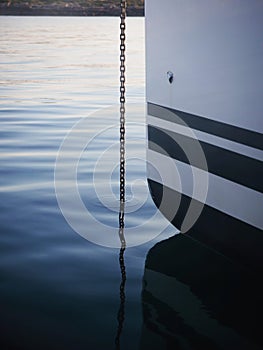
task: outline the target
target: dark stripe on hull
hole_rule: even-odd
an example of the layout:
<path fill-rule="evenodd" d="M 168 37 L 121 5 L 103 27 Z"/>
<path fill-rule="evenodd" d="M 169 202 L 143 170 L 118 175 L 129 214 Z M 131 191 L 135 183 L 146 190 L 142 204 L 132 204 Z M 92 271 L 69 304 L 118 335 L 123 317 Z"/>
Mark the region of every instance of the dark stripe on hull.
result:
<path fill-rule="evenodd" d="M 195 115 L 169 108 L 156 105 L 157 104 L 148 103 L 148 114 L 162 119 L 168 121 L 173 122 L 177 122 L 175 119 L 171 118 L 171 114 L 166 112 L 169 111 L 177 115 L 191 128 L 198 130 L 217 136 L 236 142 L 252 147 L 257 148 L 263 150 L 263 145 L 262 134 L 257 132 L 252 131 L 224 123 L 216 121 L 203 117 Z"/>
<path fill-rule="evenodd" d="M 206 158 L 209 172 L 263 193 L 263 166 L 261 161 L 236 153 L 214 145 L 199 141 Z M 190 164 L 183 150 L 191 150 L 187 153 L 192 153 L 193 157 L 190 165 L 200 168 L 201 166 L 198 161 L 198 153 L 196 157 L 194 156 L 196 140 L 186 136 L 173 132 L 152 126 L 148 124 L 148 138 L 149 142 L 148 147 L 152 150 L 169 156 L 185 163 Z M 183 145 L 183 149 L 179 146 L 179 145 Z"/>
<path fill-rule="evenodd" d="M 263 242 L 263 235 L 262 231 L 252 226 L 232 217 L 213 208 L 205 205 L 201 214 L 194 226 L 187 234 L 231 259 L 255 272 L 263 273 L 263 256 L 262 252 Z M 165 200 L 172 205 L 181 200 L 179 209 L 171 223 L 179 230 L 188 209 L 191 198 L 166 187 L 166 196 Z M 152 180 L 148 179 L 150 190 L 155 203 L 159 208 L 162 198 L 164 186 Z M 164 216 L 167 213 L 163 212 Z"/>

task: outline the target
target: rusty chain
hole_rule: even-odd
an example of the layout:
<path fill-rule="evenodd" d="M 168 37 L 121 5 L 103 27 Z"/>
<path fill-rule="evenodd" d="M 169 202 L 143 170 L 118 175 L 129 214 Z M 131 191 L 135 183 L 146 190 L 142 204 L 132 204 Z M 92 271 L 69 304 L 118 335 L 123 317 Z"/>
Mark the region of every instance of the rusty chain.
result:
<path fill-rule="evenodd" d="M 121 0 L 121 12 L 120 19 L 121 17 L 120 28 L 120 201 L 123 202 L 125 201 L 125 48 L 126 50 L 125 44 L 126 34 L 125 36 L 126 23 L 125 25 L 126 13 L 126 0 Z"/>
<path fill-rule="evenodd" d="M 124 234 L 124 214 L 125 192 L 125 90 L 125 72 L 126 68 L 125 65 L 125 53 L 126 47 L 125 43 L 126 37 L 126 24 L 125 22 L 126 18 L 127 0 L 120 0 L 121 13 L 120 16 L 120 201 L 119 224 L 119 235 L 121 243 L 121 248 L 125 249 L 126 245 Z"/>
<path fill-rule="evenodd" d="M 119 255 L 119 261 L 121 272 L 120 297 L 120 304 L 118 313 L 117 317 L 118 323 L 118 327 L 116 336 L 115 340 L 116 350 L 120 350 L 120 339 L 122 331 L 125 318 L 125 293 L 126 273 L 124 257 L 124 253 L 126 248 L 126 243 L 124 235 L 124 220 L 125 198 L 125 68 L 125 52 L 126 48 L 125 44 L 126 36 L 125 32 L 126 30 L 126 16 L 127 0 L 120 0 L 121 13 L 120 16 L 120 199 L 119 222 L 119 236 L 121 244 L 121 247 Z"/>

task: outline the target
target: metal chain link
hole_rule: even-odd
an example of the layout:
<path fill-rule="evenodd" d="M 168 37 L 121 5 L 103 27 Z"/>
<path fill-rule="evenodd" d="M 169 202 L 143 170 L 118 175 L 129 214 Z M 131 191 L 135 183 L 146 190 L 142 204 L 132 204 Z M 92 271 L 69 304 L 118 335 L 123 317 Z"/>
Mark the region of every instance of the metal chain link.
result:
<path fill-rule="evenodd" d="M 120 0 L 121 12 L 120 19 L 121 17 L 120 30 L 120 200 L 119 223 L 119 237 L 121 242 L 121 246 L 119 258 L 121 273 L 120 296 L 120 305 L 117 318 L 118 322 L 118 327 L 116 336 L 115 340 L 116 350 L 120 350 L 120 339 L 124 323 L 125 315 L 125 293 L 126 273 L 124 257 L 124 253 L 126 248 L 126 243 L 124 235 L 124 217 L 125 195 L 125 48 L 125 38 L 126 40 L 125 32 L 126 26 L 125 22 L 126 16 L 127 0 Z"/>
<path fill-rule="evenodd" d="M 125 84 L 125 69 L 126 71 L 125 62 L 125 50 L 126 48 L 125 43 L 126 37 L 125 33 L 126 29 L 126 24 L 125 22 L 126 18 L 127 0 L 120 0 L 121 11 L 120 18 L 120 80 L 120 201 L 119 224 L 119 235 L 121 243 L 121 248 L 125 248 L 126 244 L 124 236 L 124 214 L 125 192 L 125 91 L 126 93 Z"/>
<path fill-rule="evenodd" d="M 126 7 L 127 5 L 126 0 L 121 0 L 121 11 L 120 20 L 121 18 L 120 27 L 120 201 L 123 202 L 125 201 L 125 142 L 125 48 L 126 50 L 125 44 L 126 34 L 125 36 L 126 23 L 125 25 L 126 13 Z"/>
<path fill-rule="evenodd" d="M 125 0 L 120 0 L 121 13 L 120 16 L 121 21 L 120 24 L 120 199 L 119 222 L 119 236 L 121 244 L 121 247 L 119 255 L 119 261 L 121 272 L 120 297 L 120 304 L 118 313 L 117 317 L 118 323 L 118 327 L 116 336 L 115 340 L 116 350 L 120 350 L 120 339 L 124 323 L 125 317 L 125 293 L 126 273 L 124 257 L 124 253 L 126 248 L 126 243 L 124 235 L 124 220 L 125 198 L 125 48 L 126 50 L 125 44 L 126 34 L 125 36 L 126 24 L 125 25 L 127 1 Z"/>

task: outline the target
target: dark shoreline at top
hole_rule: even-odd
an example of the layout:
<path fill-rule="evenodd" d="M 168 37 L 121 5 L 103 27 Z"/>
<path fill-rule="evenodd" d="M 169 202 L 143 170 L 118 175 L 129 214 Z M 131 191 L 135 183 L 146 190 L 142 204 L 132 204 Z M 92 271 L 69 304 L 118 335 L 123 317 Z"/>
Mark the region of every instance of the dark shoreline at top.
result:
<path fill-rule="evenodd" d="M 30 7 L 26 6 L 0 6 L 0 16 L 62 16 L 120 16 L 120 11 L 119 7 L 88 7 L 84 8 L 78 7 L 70 7 L 38 6 Z M 144 8 L 133 7 L 131 6 L 127 8 L 127 16 L 136 16 L 140 17 L 144 16 Z"/>

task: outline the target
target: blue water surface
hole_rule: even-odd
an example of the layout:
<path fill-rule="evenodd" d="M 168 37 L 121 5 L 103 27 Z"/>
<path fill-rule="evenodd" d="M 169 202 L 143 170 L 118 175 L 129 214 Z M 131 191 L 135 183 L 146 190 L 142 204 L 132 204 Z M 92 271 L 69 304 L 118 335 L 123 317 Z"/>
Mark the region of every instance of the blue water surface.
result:
<path fill-rule="evenodd" d="M 242 349 L 263 349 L 262 337 L 263 307 L 261 277 L 245 270 L 209 248 L 176 231 L 157 210 L 151 198 L 146 181 L 146 148 L 144 56 L 144 18 L 127 18 L 127 61 L 126 195 L 124 236 L 128 247 L 120 252 L 122 233 L 119 229 L 119 105 L 119 18 L 53 17 L 21 17 L 1 16 L 0 21 L 0 219 L 0 350 L 44 350 L 123 349 L 127 350 Z"/>
<path fill-rule="evenodd" d="M 117 316 L 120 302 L 119 289 L 121 278 L 119 263 L 119 249 L 95 244 L 77 234 L 65 219 L 60 210 L 55 193 L 54 172 L 58 151 L 63 139 L 75 124 L 83 118 L 96 118 L 96 125 L 91 123 L 87 132 L 87 139 L 111 126 L 111 133 L 96 137 L 83 154 L 78 167 L 78 183 L 83 201 L 96 219 L 106 225 L 112 225 L 118 238 L 118 210 L 111 210 L 107 206 L 117 209 L 118 187 L 118 115 L 109 117 L 108 109 L 118 104 L 119 77 L 119 18 L 19 17 L 2 17 L 0 23 L 0 64 L 1 68 L 0 93 L 0 162 L 1 166 L 0 181 L 1 205 L 0 212 L 0 274 L 1 278 L 0 293 L 1 349 L 114 349 L 118 325 Z M 135 349 L 139 347 L 142 323 L 141 293 L 143 272 L 146 252 L 155 243 L 151 242 L 125 250 L 125 260 L 127 277 L 126 286 L 125 320 L 121 337 L 122 349 Z M 144 79 L 144 18 L 128 18 L 127 67 L 127 102 L 143 105 L 145 100 Z M 93 182 L 94 165 L 101 153 L 112 145 L 116 148 L 111 153 L 112 167 L 100 162 L 99 171 L 107 178 L 109 169 L 114 196 L 104 198 L 108 204 L 104 206 L 96 195 Z M 131 152 L 140 153 L 145 160 L 145 135 L 144 114 L 131 117 L 127 133 L 131 140 Z M 145 161 L 131 157 L 127 169 L 127 182 L 141 181 L 143 199 L 137 196 L 137 201 L 144 203 L 147 190 Z M 133 214 L 127 225 L 139 225 L 157 210 L 149 196 L 140 211 Z M 159 228 L 149 222 L 143 229 L 142 235 L 156 230 L 156 236 L 160 233 Z M 104 182 L 98 180 L 96 184 L 103 191 Z M 127 196 L 132 196 L 132 189 L 128 185 Z M 171 235 L 176 231 L 170 227 L 167 235 Z M 97 235 L 102 227 L 98 225 Z"/>

